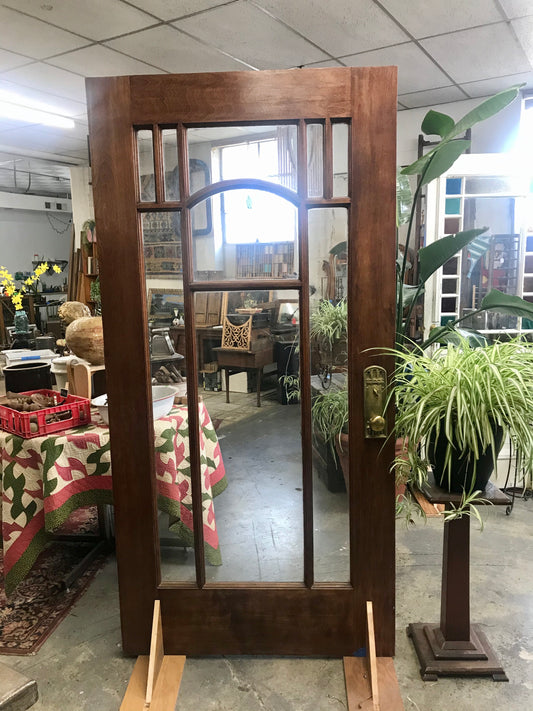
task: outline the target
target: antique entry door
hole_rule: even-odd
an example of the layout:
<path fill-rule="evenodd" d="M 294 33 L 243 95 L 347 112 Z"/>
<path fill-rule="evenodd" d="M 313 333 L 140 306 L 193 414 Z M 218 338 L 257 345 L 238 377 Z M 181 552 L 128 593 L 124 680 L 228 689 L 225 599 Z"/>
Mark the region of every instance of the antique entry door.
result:
<path fill-rule="evenodd" d="M 393 441 L 369 437 L 363 411 L 364 369 L 371 365 L 392 366 L 378 348 L 393 346 L 395 287 L 395 190 L 396 68 L 386 67 L 88 78 L 89 130 L 104 322 L 106 373 L 110 412 L 112 468 L 123 648 L 128 655 L 148 652 L 153 601 L 160 598 L 166 653 L 348 655 L 365 646 L 365 600 L 373 600 L 378 655 L 394 653 L 394 479 L 389 470 L 393 455 Z M 177 433 L 168 429 L 154 438 L 151 379 L 160 362 L 154 339 L 158 327 L 167 327 L 183 358 L 166 363 L 186 373 L 187 396 Z M 313 402 L 330 392 L 349 401 L 349 473 L 343 481 L 333 443 L 325 443 L 312 414 Z M 324 301 L 343 304 L 347 304 L 347 337 L 329 353 L 323 339 L 312 339 L 313 315 Z M 220 351 L 223 323 L 239 326 L 252 316 L 252 329 L 231 363 L 253 366 L 230 374 L 230 403 L 218 389 L 226 351 Z M 256 407 L 256 377 L 262 378 L 261 407 Z"/>

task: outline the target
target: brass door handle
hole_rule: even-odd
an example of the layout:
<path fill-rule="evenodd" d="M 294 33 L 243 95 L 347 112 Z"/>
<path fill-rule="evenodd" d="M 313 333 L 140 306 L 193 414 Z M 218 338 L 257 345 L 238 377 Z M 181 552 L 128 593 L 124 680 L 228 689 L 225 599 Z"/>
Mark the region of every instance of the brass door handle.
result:
<path fill-rule="evenodd" d="M 387 435 L 387 423 L 384 416 L 386 404 L 386 396 L 387 374 L 386 370 L 380 366 L 370 366 L 365 369 L 363 374 L 364 382 L 364 406 L 365 438 L 385 438 Z"/>

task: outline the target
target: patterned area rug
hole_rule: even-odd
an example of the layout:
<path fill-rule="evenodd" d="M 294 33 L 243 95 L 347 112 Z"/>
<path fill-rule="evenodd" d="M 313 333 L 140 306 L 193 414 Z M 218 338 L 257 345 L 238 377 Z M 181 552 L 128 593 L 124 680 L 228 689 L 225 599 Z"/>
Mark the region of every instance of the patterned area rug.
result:
<path fill-rule="evenodd" d="M 73 605 L 86 590 L 96 573 L 106 560 L 106 554 L 100 554 L 92 561 L 87 569 L 72 585 L 69 589 L 65 589 L 62 580 L 84 557 L 93 544 L 89 542 L 74 542 L 54 541 L 41 553 L 27 577 L 20 583 L 12 595 L 6 597 L 3 581 L 3 556 L 0 548 L 0 654 L 25 655 L 34 654 L 67 615 Z M 79 534 L 97 534 L 98 528 L 97 507 L 85 507 L 74 512 L 58 533 Z"/>

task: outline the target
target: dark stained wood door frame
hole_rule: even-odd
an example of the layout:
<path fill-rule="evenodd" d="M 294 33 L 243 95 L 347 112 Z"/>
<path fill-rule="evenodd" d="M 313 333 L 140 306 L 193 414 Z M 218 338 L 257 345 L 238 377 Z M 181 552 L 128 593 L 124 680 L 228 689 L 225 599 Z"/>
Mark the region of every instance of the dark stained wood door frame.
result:
<path fill-rule="evenodd" d="M 367 349 L 394 344 L 395 263 L 394 257 L 396 108 L 396 69 L 388 67 L 99 78 L 87 80 L 94 197 L 98 231 L 106 361 L 112 442 L 113 482 L 123 650 L 128 654 L 147 653 L 154 598 L 161 598 L 166 648 L 170 653 L 204 654 L 245 653 L 345 655 L 365 646 L 365 600 L 373 600 L 378 655 L 390 656 L 394 650 L 394 479 L 389 471 L 393 442 L 364 439 L 362 373 L 368 364 L 392 365 L 387 358 Z M 309 352 L 301 352 L 304 528 L 304 582 L 293 583 L 206 583 L 203 544 L 196 378 L 196 339 L 192 337 L 195 292 L 259 288 L 300 290 L 301 342 L 309 342 L 307 211 L 314 207 L 347 206 L 349 215 L 349 263 L 348 318 L 350 433 L 350 583 L 315 583 L 313 578 L 310 392 Z M 187 171 L 180 171 L 180 202 L 163 203 L 162 141 L 155 129 L 156 203 L 139 203 L 135 129 L 176 126 L 181 163 L 187 158 L 186 128 L 192 125 L 295 122 L 298 126 L 299 159 L 305 156 L 305 125 L 312 120 L 325 123 L 324 199 L 306 197 L 306 160 L 300 162 L 298 195 L 290 194 L 298 209 L 300 278 L 295 280 L 253 280 L 234 282 L 194 282 L 189 208 L 222 186 L 209 186 L 190 198 Z M 183 246 L 185 319 L 190 332 L 186 345 L 189 387 L 189 420 L 197 583 L 161 583 L 160 572 L 147 326 L 146 295 L 141 224 L 144 210 L 180 209 Z M 332 125 L 336 119 L 350 122 L 349 199 L 333 198 Z M 268 185 L 269 190 L 286 198 L 286 188 Z"/>

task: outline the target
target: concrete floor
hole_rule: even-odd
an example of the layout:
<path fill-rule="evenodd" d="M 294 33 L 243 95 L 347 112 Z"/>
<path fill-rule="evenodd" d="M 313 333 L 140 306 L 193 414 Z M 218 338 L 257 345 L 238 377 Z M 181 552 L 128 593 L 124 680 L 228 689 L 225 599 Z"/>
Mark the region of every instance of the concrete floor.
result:
<path fill-rule="evenodd" d="M 439 621 L 442 530 L 442 521 L 431 518 L 407 530 L 401 521 L 397 527 L 397 640 L 395 664 L 406 710 L 420 711 L 468 711 L 479 708 L 515 711 L 533 708 L 533 560 L 530 552 L 533 536 L 533 501 L 518 500 L 510 517 L 502 507 L 485 511 L 486 527 L 481 533 L 472 522 L 471 587 L 472 619 L 482 624 L 510 679 L 509 684 L 480 679 L 442 679 L 437 682 L 421 682 L 414 650 L 404 631 L 407 623 Z M 121 656 L 116 561 L 111 557 L 80 601 L 34 657 L 0 657 L 0 661 L 37 680 L 41 699 L 32 707 L 36 711 L 81 710 L 117 711 L 135 660 Z M 187 660 L 177 707 L 182 711 L 322 711 L 347 708 L 342 665 L 338 659 L 308 659 L 221 657 Z M 231 457 L 231 432 L 238 422 L 241 434 L 247 417 L 240 397 L 233 419 L 226 415 L 219 431 L 224 457 Z M 225 534 L 224 518 L 232 519 L 230 487 L 214 501 L 221 540 Z M 264 430 L 275 413 L 291 419 L 291 409 L 268 404 L 260 414 Z M 252 578 L 260 576 L 267 579 L 281 570 L 271 563 L 262 570 L 254 566 Z M 212 416 L 220 416 L 213 399 L 207 404 Z M 269 448 L 267 439 L 255 456 L 262 457 Z M 229 565 L 232 557 L 226 539 L 225 564 Z M 337 504 L 338 521 L 342 521 L 343 505 Z M 343 526 L 335 539 L 338 545 L 345 533 Z"/>

